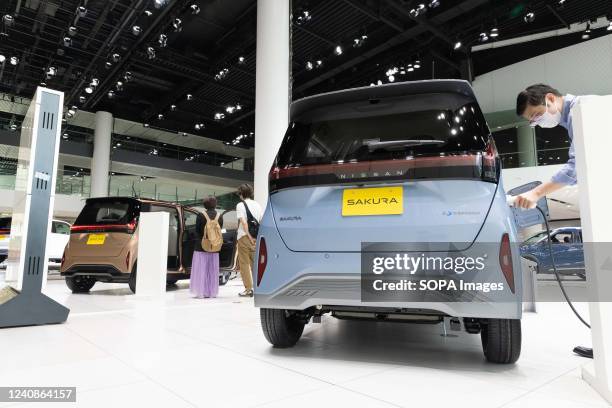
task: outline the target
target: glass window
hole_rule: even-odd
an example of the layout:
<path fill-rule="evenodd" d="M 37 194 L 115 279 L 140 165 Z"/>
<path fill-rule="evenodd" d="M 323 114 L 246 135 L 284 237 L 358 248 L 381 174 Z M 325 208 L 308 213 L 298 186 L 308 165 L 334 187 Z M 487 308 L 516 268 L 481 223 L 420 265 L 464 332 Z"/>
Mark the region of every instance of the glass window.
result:
<path fill-rule="evenodd" d="M 75 221 L 75 225 L 101 225 L 126 224 L 133 220 L 137 214 L 135 202 L 129 199 L 96 199 L 94 200 L 88 200 L 85 206 Z"/>
<path fill-rule="evenodd" d="M 66 223 L 57 221 L 53 221 L 52 230 L 53 233 L 68 235 L 70 234 L 70 225 Z"/>
<path fill-rule="evenodd" d="M 223 228 L 227 230 L 237 230 L 238 226 L 237 212 L 234 210 L 230 211 L 228 211 L 223 214 Z"/>
<path fill-rule="evenodd" d="M 572 232 L 570 231 L 562 231 L 552 235 L 551 238 L 553 244 L 558 243 L 572 243 Z"/>
<path fill-rule="evenodd" d="M 430 108 L 423 110 L 410 106 L 407 112 L 388 114 L 381 112 L 372 113 L 365 109 L 371 109 L 371 105 L 363 106 L 340 106 L 338 114 L 330 115 L 334 108 L 330 108 L 321 114 L 314 113 L 291 124 L 283 142 L 277 158 L 277 165 L 282 168 L 286 167 L 353 162 L 403 159 L 420 156 L 438 156 L 442 153 L 458 153 L 484 151 L 489 133 L 479 107 L 474 103 L 468 103 L 453 110 L 441 105 L 439 109 Z M 392 108 L 401 111 L 401 106 Z"/>

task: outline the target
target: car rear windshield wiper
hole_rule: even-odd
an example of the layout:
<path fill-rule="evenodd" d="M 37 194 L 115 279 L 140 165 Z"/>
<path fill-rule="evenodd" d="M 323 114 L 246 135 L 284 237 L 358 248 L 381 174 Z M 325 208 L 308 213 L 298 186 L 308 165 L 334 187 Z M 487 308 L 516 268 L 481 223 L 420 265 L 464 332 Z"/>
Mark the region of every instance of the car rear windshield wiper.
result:
<path fill-rule="evenodd" d="M 391 147 L 408 147 L 425 145 L 438 144 L 445 144 L 445 141 L 432 139 L 427 140 L 423 139 L 411 139 L 407 140 L 380 141 L 373 141 L 366 143 L 370 150 Z"/>

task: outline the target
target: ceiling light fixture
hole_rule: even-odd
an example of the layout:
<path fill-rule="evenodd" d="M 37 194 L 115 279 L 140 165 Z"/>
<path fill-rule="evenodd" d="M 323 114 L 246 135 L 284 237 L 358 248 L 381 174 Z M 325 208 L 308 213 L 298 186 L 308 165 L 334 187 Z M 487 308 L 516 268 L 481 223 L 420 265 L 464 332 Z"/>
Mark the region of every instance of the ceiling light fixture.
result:
<path fill-rule="evenodd" d="M 113 90 L 109 90 L 107 94 L 107 96 L 109 99 L 113 99 L 115 95 L 114 91 Z"/>
<path fill-rule="evenodd" d="M 199 6 L 196 4 L 192 4 L 190 7 L 191 14 L 193 15 L 197 15 L 199 14 L 201 10 Z"/>
<path fill-rule="evenodd" d="M 458 40 L 455 44 L 454 46 L 454 50 L 457 50 L 461 48 L 462 46 L 462 42 Z"/>
<path fill-rule="evenodd" d="M 86 99 L 86 97 L 82 95 L 80 96 L 79 97 L 79 101 L 81 104 L 85 103 Z"/>
<path fill-rule="evenodd" d="M 128 71 L 126 71 L 123 77 L 126 82 L 130 82 L 133 78 L 133 76 L 132 72 Z"/>
<path fill-rule="evenodd" d="M 174 29 L 175 32 L 179 32 L 182 31 L 182 20 L 179 18 L 175 18 L 172 23 L 172 25 Z"/>
<path fill-rule="evenodd" d="M 167 3 L 167 0 L 154 0 L 154 7 L 157 9 L 163 8 Z"/>
<path fill-rule="evenodd" d="M 308 61 L 305 66 L 306 70 L 311 71 L 314 67 L 313 63 L 310 61 Z"/>
<path fill-rule="evenodd" d="M 341 45 L 337 45 L 334 50 L 335 55 L 339 56 L 343 54 L 343 50 Z"/>
<path fill-rule="evenodd" d="M 73 26 L 70 26 L 68 29 L 68 35 L 73 36 L 75 36 L 77 33 L 77 27 Z"/>
<path fill-rule="evenodd" d="M 533 23 L 535 20 L 536 15 L 535 14 L 533 11 L 529 11 L 524 15 L 523 19 L 525 23 Z"/>
<path fill-rule="evenodd" d="M 479 40 L 482 44 L 483 43 L 489 40 L 489 37 L 487 33 L 483 31 L 479 35 Z"/>
<path fill-rule="evenodd" d="M 14 24 L 14 18 L 11 14 L 7 14 L 3 16 L 3 21 L 7 28 L 8 27 L 12 27 Z"/>
<path fill-rule="evenodd" d="M 187 94 L 186 97 L 187 100 L 190 101 L 193 99 L 193 95 L 191 94 Z"/>
<path fill-rule="evenodd" d="M 157 115 L 157 119 L 159 120 L 163 120 L 164 119 L 164 115 L 160 113 L 160 114 Z"/>
<path fill-rule="evenodd" d="M 113 62 L 108 61 L 105 63 L 105 67 L 107 70 L 111 68 L 113 64 L 111 63 Z"/>
<path fill-rule="evenodd" d="M 133 35 L 137 36 L 141 34 L 142 30 L 142 28 L 140 26 L 136 25 L 134 25 L 131 30 Z"/>
<path fill-rule="evenodd" d="M 152 46 L 148 46 L 147 49 L 147 53 L 148 59 L 155 59 L 156 57 L 156 53 L 155 49 Z"/>
<path fill-rule="evenodd" d="M 434 8 L 436 8 L 440 6 L 440 0 L 431 0 L 429 3 L 429 7 L 433 9 Z"/>
<path fill-rule="evenodd" d="M 92 94 L 93 92 L 93 88 L 91 86 L 87 86 L 84 90 L 87 94 Z"/>
<path fill-rule="evenodd" d="M 77 13 L 80 18 L 82 18 L 86 16 L 88 11 L 86 7 L 82 6 L 79 6 L 77 9 Z"/>
<path fill-rule="evenodd" d="M 238 64 L 240 65 L 244 65 L 246 61 L 244 56 L 239 56 L 238 59 Z"/>
<path fill-rule="evenodd" d="M 162 33 L 162 34 L 159 35 L 158 42 L 161 48 L 163 48 L 167 46 L 167 39 L 168 39 L 167 35 L 166 35 Z"/>
<path fill-rule="evenodd" d="M 10 64 L 15 66 L 16 65 L 19 63 L 19 58 L 15 56 L 12 56 L 10 59 Z"/>
<path fill-rule="evenodd" d="M 590 39 L 591 32 L 591 28 L 590 23 L 587 23 L 585 31 L 583 33 L 581 38 L 584 40 L 586 40 Z"/>
<path fill-rule="evenodd" d="M 171 111 L 175 111 L 177 110 L 177 106 L 175 104 L 171 104 L 173 105 L 170 105 L 170 109 Z"/>
<path fill-rule="evenodd" d="M 495 27 L 491 29 L 490 33 L 490 37 L 493 38 L 497 38 L 499 35 L 499 31 L 497 27 Z"/>

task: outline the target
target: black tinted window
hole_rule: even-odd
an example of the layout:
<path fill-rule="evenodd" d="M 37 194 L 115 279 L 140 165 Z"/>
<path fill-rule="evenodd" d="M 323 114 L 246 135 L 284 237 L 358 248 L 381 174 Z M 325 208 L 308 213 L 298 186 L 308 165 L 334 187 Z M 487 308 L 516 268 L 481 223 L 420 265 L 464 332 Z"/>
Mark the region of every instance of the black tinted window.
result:
<path fill-rule="evenodd" d="M 315 117 L 308 120 L 297 120 L 291 124 L 278 154 L 277 163 L 278 167 L 383 160 L 403 159 L 407 157 L 438 156 L 442 153 L 447 154 L 483 151 L 489 136 L 489 132 L 483 116 L 476 103 L 466 104 L 455 110 L 445 109 L 431 109 L 389 114 L 365 115 L 355 117 L 319 120 Z"/>
<path fill-rule="evenodd" d="M 137 214 L 133 201 L 119 200 L 106 200 L 102 201 L 89 201 L 85 206 L 73 225 L 101 225 L 126 224 L 133 220 Z"/>
<path fill-rule="evenodd" d="M 7 218 L 0 218 L 0 229 L 10 229 L 11 225 L 11 220 L 13 220 L 9 217 Z"/>

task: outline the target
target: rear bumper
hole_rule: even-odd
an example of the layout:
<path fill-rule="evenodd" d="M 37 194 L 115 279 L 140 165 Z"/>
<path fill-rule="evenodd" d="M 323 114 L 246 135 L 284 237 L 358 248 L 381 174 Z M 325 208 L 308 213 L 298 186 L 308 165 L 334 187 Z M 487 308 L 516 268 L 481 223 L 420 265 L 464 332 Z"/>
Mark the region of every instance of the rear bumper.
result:
<path fill-rule="evenodd" d="M 112 265 L 75 265 L 61 272 L 61 276 L 67 277 L 82 276 L 89 276 L 94 277 L 98 280 L 108 282 L 128 282 L 130 274 L 128 273 L 123 273 L 117 269 Z"/>
<path fill-rule="evenodd" d="M 516 301 L 474 302 L 365 302 L 361 301 L 361 278 L 359 274 L 314 274 L 310 275 L 302 275 L 279 289 L 269 294 L 265 294 L 255 291 L 255 306 L 262 308 L 304 310 L 314 306 L 322 306 L 326 309 L 334 310 L 334 306 L 339 308 L 343 306 L 356 307 L 375 310 L 384 309 L 409 310 L 411 314 L 429 314 L 433 312 L 448 316 L 486 318 L 504 318 L 519 319 L 521 315 L 521 302 L 517 299 Z"/>

